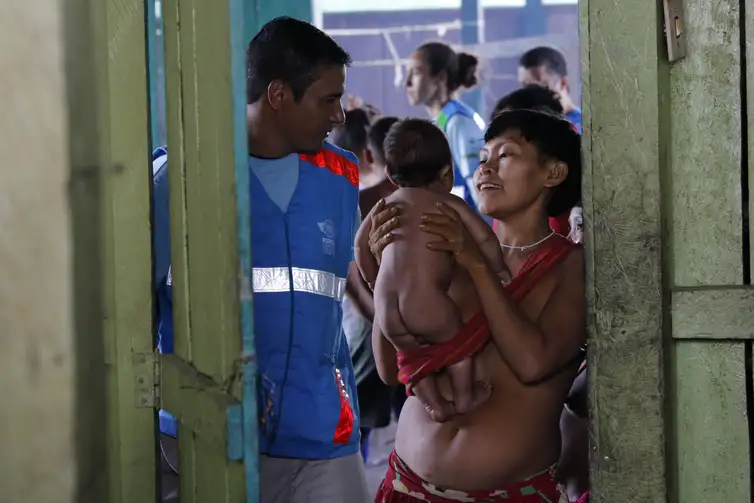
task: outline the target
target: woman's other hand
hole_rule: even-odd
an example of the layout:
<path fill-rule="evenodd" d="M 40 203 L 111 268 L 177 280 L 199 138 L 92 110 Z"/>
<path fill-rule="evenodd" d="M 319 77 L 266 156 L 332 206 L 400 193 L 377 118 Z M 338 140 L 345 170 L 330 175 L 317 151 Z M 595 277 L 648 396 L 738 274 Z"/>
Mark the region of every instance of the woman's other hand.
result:
<path fill-rule="evenodd" d="M 386 246 L 394 241 L 394 236 L 391 232 L 399 227 L 399 208 L 393 204 L 386 204 L 383 198 L 377 204 L 371 215 L 371 230 L 369 236 L 369 244 L 370 250 L 375 257 L 379 265 L 381 262 L 381 256 L 383 251 Z"/>
<path fill-rule="evenodd" d="M 437 206 L 442 214 L 432 213 L 422 215 L 420 229 L 425 232 L 438 236 L 442 239 L 428 243 L 427 248 L 436 251 L 443 251 L 452 253 L 457 263 L 467 269 L 479 266 L 487 266 L 478 246 L 462 222 L 458 213 L 449 206 L 443 203 L 438 203 Z"/>

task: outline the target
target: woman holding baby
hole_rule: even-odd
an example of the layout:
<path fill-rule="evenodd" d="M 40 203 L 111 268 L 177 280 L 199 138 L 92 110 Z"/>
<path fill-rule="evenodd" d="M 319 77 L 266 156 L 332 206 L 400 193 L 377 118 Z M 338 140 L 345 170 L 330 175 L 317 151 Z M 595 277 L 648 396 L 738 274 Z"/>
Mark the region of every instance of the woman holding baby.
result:
<path fill-rule="evenodd" d="M 415 396 L 407 400 L 399 421 L 395 450 L 391 456 L 388 471 L 375 501 L 389 503 L 474 501 L 516 503 L 566 503 L 568 499 L 554 475 L 560 447 L 560 418 L 564 402 L 575 377 L 585 337 L 585 304 L 583 250 L 550 229 L 548 216 L 561 214 L 580 200 L 581 157 L 579 136 L 561 116 L 527 110 L 514 110 L 501 113 L 489 126 L 474 179 L 480 212 L 499 221 L 496 231 L 512 281 L 505 286 L 492 271 L 456 212 L 448 206 L 440 204 L 436 212 L 425 214 L 417 232 L 426 232 L 438 237 L 426 246 L 439 253 L 452 253 L 458 267 L 465 268 L 481 302 L 489 339 L 471 355 L 484 370 L 491 386 L 490 398 L 473 410 L 442 423 L 435 422 Z M 399 208 L 383 204 L 371 217 L 370 248 L 379 262 L 383 249 L 395 239 L 391 232 L 402 225 Z M 380 377 L 391 386 L 398 382 L 398 357 L 403 341 L 390 341 L 376 331 L 373 342 Z M 465 323 L 481 314 L 449 291 Z M 435 377 L 444 382 L 440 367 Z M 451 395 L 446 381 L 444 395 Z"/>

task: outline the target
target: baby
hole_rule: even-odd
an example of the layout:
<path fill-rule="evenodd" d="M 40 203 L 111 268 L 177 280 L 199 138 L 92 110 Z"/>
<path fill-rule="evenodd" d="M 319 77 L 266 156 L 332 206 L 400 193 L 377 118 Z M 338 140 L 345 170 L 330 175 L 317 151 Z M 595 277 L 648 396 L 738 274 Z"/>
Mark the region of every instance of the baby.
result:
<path fill-rule="evenodd" d="M 365 218 L 356 236 L 355 251 L 357 265 L 366 282 L 373 288 L 375 313 L 374 322 L 390 340 L 412 336 L 427 344 L 439 343 L 453 338 L 464 326 L 456 305 L 447 294 L 452 284 L 467 291 L 461 294 L 481 306 L 475 289 L 462 268 L 457 267 L 451 254 L 429 250 L 426 245 L 436 237 L 419 230 L 421 214 L 437 212 L 437 203 L 443 202 L 455 210 L 479 247 L 490 267 L 498 274 L 505 269 L 501 248 L 489 225 L 464 201 L 449 192 L 454 187 L 451 151 L 444 133 L 429 121 L 418 119 L 405 119 L 394 124 L 388 132 L 384 145 L 387 177 L 398 189 L 385 202 L 397 204 L 401 210 L 401 227 L 394 232 L 396 240 L 384 249 L 380 267 L 369 250 L 370 216 Z M 413 389 L 414 393 L 427 407 L 434 420 L 443 422 L 453 415 L 466 413 L 488 398 L 490 391 L 489 386 L 474 384 L 480 377 L 475 375 L 474 362 L 469 358 L 447 368 L 452 390 L 452 402 L 444 400 L 434 376 L 419 381 Z"/>

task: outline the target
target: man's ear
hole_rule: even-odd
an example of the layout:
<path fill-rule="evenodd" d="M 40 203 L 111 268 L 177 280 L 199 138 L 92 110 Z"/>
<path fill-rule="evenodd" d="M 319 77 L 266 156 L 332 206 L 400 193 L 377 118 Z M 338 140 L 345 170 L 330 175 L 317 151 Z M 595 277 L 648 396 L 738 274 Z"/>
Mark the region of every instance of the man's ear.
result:
<path fill-rule="evenodd" d="M 557 186 L 564 182 L 568 175 L 568 165 L 561 161 L 555 161 L 550 164 L 548 172 L 544 183 L 545 187 L 552 188 Z"/>
<path fill-rule="evenodd" d="M 286 98 L 289 91 L 286 85 L 280 80 L 272 80 L 268 86 L 267 91 L 267 98 L 270 105 L 274 110 L 280 110 Z"/>

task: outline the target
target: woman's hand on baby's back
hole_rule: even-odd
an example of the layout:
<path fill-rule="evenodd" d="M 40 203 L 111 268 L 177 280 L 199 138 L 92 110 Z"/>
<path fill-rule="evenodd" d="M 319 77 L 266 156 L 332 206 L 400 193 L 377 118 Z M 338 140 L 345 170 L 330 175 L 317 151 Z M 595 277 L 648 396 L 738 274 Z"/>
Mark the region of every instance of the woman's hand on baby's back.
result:
<path fill-rule="evenodd" d="M 487 266 L 479 247 L 462 221 L 458 212 L 446 204 L 441 202 L 437 204 L 440 213 L 429 213 L 422 215 L 420 229 L 424 232 L 434 235 L 441 239 L 427 243 L 427 249 L 452 253 L 457 263 L 467 269 L 480 265 Z"/>
<path fill-rule="evenodd" d="M 378 263 L 381 263 L 381 256 L 384 249 L 387 245 L 394 241 L 394 236 L 391 232 L 399 227 L 399 208 L 394 204 L 387 204 L 383 198 L 377 204 L 371 214 L 371 229 L 369 235 L 369 246 Z"/>

